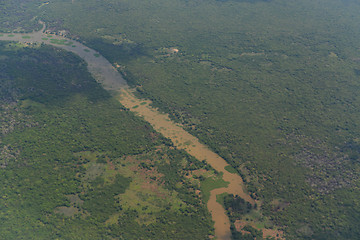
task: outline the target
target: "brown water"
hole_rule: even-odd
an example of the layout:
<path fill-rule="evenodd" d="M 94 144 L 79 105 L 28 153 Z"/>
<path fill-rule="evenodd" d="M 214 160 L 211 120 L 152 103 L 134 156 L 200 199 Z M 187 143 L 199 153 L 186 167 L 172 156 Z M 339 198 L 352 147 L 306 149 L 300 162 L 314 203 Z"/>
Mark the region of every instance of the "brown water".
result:
<path fill-rule="evenodd" d="M 230 224 L 229 220 L 222 205 L 216 201 L 216 196 L 226 192 L 230 194 L 238 195 L 250 203 L 254 204 L 255 202 L 243 189 L 243 183 L 242 179 L 239 175 L 228 172 L 224 168 L 229 165 L 225 160 L 212 151 L 205 145 L 199 142 L 197 138 L 185 131 L 180 125 L 173 122 L 169 119 L 168 115 L 161 113 L 152 107 L 150 105 L 150 101 L 146 101 L 136 98 L 130 89 L 123 89 L 119 91 L 118 99 L 123 105 L 144 118 L 148 122 L 153 126 L 155 130 L 161 133 L 166 137 L 172 140 L 175 146 L 180 149 L 184 149 L 188 153 L 196 158 L 200 161 L 205 160 L 215 169 L 220 172 L 223 172 L 223 179 L 230 183 L 227 187 L 215 189 L 210 192 L 210 198 L 207 204 L 208 209 L 212 215 L 212 218 L 215 224 L 215 236 L 219 239 L 231 239 Z"/>
<path fill-rule="evenodd" d="M 171 121 L 167 115 L 160 112 L 150 106 L 150 101 L 146 101 L 136 98 L 119 72 L 107 60 L 94 50 L 78 42 L 59 36 L 54 35 L 50 38 L 48 34 L 42 33 L 45 29 L 45 24 L 41 31 L 28 34 L 12 34 L 13 36 L 9 36 L 10 34 L 4 34 L 0 36 L 0 40 L 16 41 L 28 44 L 35 43 L 42 43 L 52 45 L 75 53 L 87 62 L 89 71 L 100 84 L 107 90 L 116 91 L 116 97 L 120 103 L 138 115 L 141 116 L 153 126 L 155 130 L 161 133 L 166 137 L 172 140 L 175 146 L 186 151 L 200 161 L 205 160 L 216 170 L 223 173 L 223 179 L 229 183 L 228 187 L 215 189 L 210 192 L 210 198 L 207 204 L 208 209 L 211 213 L 215 229 L 215 236 L 219 239 L 231 239 L 230 224 L 229 220 L 222 205 L 216 202 L 216 196 L 226 192 L 230 194 L 238 195 L 251 203 L 255 203 L 253 199 L 243 190 L 243 183 L 242 179 L 239 175 L 230 173 L 224 169 L 228 165 L 226 161 L 208 148 L 207 146 L 199 142 L 198 139 L 187 132 L 178 124 Z M 60 44 L 62 45 L 52 43 L 49 39 L 63 40 L 67 40 L 68 45 Z M 31 38 L 22 38 L 26 36 Z"/>

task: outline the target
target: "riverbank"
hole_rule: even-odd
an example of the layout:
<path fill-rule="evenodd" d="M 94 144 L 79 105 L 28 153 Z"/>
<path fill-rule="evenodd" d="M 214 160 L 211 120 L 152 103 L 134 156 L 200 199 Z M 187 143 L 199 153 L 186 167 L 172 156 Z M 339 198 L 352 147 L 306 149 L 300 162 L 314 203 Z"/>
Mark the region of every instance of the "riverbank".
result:
<path fill-rule="evenodd" d="M 215 232 L 215 236 L 219 239 L 231 239 L 230 224 L 229 220 L 222 205 L 216 201 L 216 197 L 218 194 L 227 193 L 237 195 L 249 202 L 255 205 L 255 201 L 243 190 L 243 182 L 240 176 L 236 174 L 228 172 L 225 167 L 230 165 L 225 160 L 216 154 L 198 140 L 198 139 L 187 132 L 178 124 L 172 122 L 166 114 L 162 114 L 151 106 L 151 102 L 136 98 L 131 89 L 121 89 L 117 98 L 123 105 L 143 118 L 153 126 L 155 130 L 159 132 L 171 140 L 177 148 L 182 149 L 200 161 L 204 160 L 216 170 L 223 173 L 223 180 L 229 183 L 227 187 L 219 188 L 215 189 L 210 192 L 210 198 L 207 204 L 207 206 L 212 216 L 214 222 Z"/>
<path fill-rule="evenodd" d="M 115 93 L 115 97 L 119 100 L 119 102 L 139 116 L 141 116 L 153 126 L 155 130 L 159 132 L 171 140 L 177 148 L 183 149 L 200 161 L 204 160 L 216 170 L 223 173 L 223 180 L 229 183 L 227 187 L 218 188 L 211 191 L 209 200 L 207 203 L 207 207 L 212 216 L 214 223 L 216 239 L 231 239 L 230 223 L 223 206 L 216 201 L 216 196 L 220 194 L 225 193 L 237 195 L 249 202 L 255 205 L 255 201 L 243 190 L 243 181 L 241 177 L 235 173 L 231 173 L 224 168 L 230 165 L 222 158 L 212 151 L 205 145 L 200 143 L 198 139 L 187 132 L 178 124 L 171 121 L 168 116 L 151 107 L 151 102 L 140 99 L 135 96 L 121 75 L 112 65 L 109 61 L 104 58 L 101 54 L 90 48 L 78 42 L 59 36 L 51 34 L 51 35 L 44 33 L 45 25 L 41 31 L 27 34 L 0 34 L 0 40 L 11 41 L 15 41 L 30 45 L 33 44 L 47 44 L 55 46 L 74 53 L 86 61 L 89 71 L 98 82 L 107 90 Z"/>

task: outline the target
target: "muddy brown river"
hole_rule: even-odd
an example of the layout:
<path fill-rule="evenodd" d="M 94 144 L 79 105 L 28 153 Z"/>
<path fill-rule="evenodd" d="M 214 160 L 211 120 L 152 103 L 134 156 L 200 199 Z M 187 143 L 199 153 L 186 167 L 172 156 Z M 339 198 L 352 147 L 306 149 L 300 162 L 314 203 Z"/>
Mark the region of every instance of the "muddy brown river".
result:
<path fill-rule="evenodd" d="M 45 24 L 41 31 L 27 34 L 3 33 L 0 34 L 0 40 L 17 41 L 25 44 L 42 43 L 52 45 L 66 50 L 75 53 L 87 62 L 89 71 L 98 82 L 106 89 L 114 93 L 119 102 L 132 111 L 141 116 L 153 126 L 155 130 L 159 132 L 172 141 L 179 149 L 183 149 L 200 161 L 205 160 L 216 170 L 223 173 L 223 179 L 229 183 L 227 187 L 214 189 L 210 193 L 210 198 L 207 204 L 207 207 L 211 214 L 214 222 L 215 232 L 216 239 L 231 239 L 230 224 L 229 220 L 222 205 L 216 201 L 216 195 L 226 193 L 237 195 L 254 204 L 254 200 L 243 190 L 243 183 L 242 179 L 239 175 L 228 172 L 224 168 L 229 165 L 225 160 L 211 150 L 204 144 L 200 143 L 198 139 L 187 132 L 178 124 L 170 120 L 168 115 L 161 113 L 156 109 L 150 106 L 151 101 L 145 101 L 136 97 L 116 68 L 98 52 L 78 42 L 60 36 L 44 34 Z"/>

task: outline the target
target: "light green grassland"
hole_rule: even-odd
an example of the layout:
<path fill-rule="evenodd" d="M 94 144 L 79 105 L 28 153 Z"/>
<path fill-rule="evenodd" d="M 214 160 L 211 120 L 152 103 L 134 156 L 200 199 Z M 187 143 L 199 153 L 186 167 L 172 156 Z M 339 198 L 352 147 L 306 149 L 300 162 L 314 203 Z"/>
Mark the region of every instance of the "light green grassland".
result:
<path fill-rule="evenodd" d="M 210 191 L 217 188 L 226 187 L 228 186 L 228 182 L 224 181 L 222 178 L 222 174 L 221 172 L 218 176 L 214 177 L 210 177 L 201 182 L 201 189 L 203 197 L 203 200 L 206 204 L 209 199 L 210 197 Z"/>

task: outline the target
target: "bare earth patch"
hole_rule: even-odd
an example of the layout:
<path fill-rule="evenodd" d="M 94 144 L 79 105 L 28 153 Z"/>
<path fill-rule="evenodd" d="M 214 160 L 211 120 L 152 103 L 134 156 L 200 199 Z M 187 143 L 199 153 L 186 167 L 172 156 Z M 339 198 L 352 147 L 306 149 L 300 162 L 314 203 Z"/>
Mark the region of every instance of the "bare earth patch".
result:
<path fill-rule="evenodd" d="M 64 216 L 69 217 L 73 216 L 79 212 L 78 209 L 79 208 L 74 207 L 70 206 L 72 207 L 60 206 L 62 207 L 57 207 L 54 212 L 59 214 L 63 214 Z"/>

